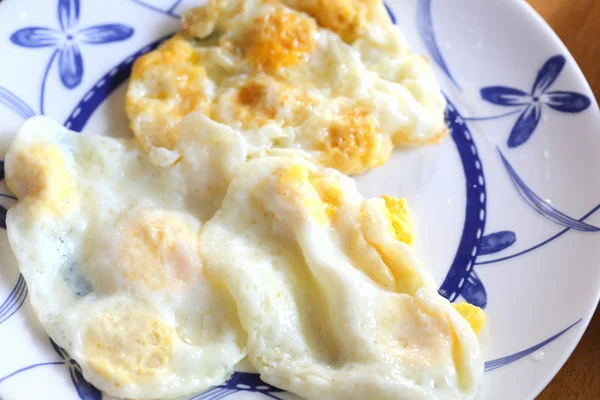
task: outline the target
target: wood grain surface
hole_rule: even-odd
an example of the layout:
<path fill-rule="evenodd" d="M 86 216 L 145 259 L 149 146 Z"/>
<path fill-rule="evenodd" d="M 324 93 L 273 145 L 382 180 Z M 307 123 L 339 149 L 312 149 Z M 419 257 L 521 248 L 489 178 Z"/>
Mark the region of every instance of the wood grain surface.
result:
<path fill-rule="evenodd" d="M 600 0 L 527 0 L 549 24 L 559 36 L 571 52 L 584 73 L 594 92 L 597 99 L 600 98 Z M 539 400 L 600 400 L 600 310 L 597 311 L 583 338 L 565 365 L 537 399 Z"/>

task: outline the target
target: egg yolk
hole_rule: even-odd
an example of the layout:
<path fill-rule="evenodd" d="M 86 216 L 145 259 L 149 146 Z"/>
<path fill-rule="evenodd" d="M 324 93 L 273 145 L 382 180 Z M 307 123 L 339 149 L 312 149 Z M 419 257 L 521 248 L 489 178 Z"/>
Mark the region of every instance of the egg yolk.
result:
<path fill-rule="evenodd" d="M 486 318 L 485 314 L 482 309 L 476 306 L 472 305 L 468 303 L 454 303 L 453 306 L 467 321 L 470 325 L 475 333 L 478 334 L 481 330 L 485 322 Z"/>
<path fill-rule="evenodd" d="M 335 183 L 328 179 L 314 175 L 304 166 L 296 164 L 291 167 L 282 169 L 277 172 L 278 178 L 279 193 L 294 202 L 298 202 L 300 207 L 308 212 L 311 217 L 320 224 L 325 224 L 331 221 L 339 204 L 341 204 L 341 190 Z"/>
<path fill-rule="evenodd" d="M 260 74 L 255 77 L 246 80 L 237 87 L 233 96 L 227 92 L 217 95 L 211 107 L 211 118 L 219 122 L 226 124 L 233 122 L 240 123 L 244 129 L 261 127 L 272 122 L 286 126 L 297 126 L 310 116 L 310 112 L 314 103 L 312 99 L 304 93 L 301 88 L 296 88 L 284 83 L 269 75 Z"/>
<path fill-rule="evenodd" d="M 385 138 L 378 133 L 378 124 L 376 120 L 366 109 L 358 108 L 342 115 L 330 125 L 325 135 L 313 144 L 314 149 L 320 152 L 320 161 L 325 165 L 347 174 L 355 174 L 360 173 L 383 164 L 390 156 L 392 147 L 389 139 Z"/>
<path fill-rule="evenodd" d="M 116 387 L 123 385 L 149 382 L 156 375 L 167 369 L 173 356 L 173 343 L 176 332 L 157 317 L 156 313 L 150 312 L 142 307 L 128 306 L 121 304 L 114 309 L 106 311 L 98 315 L 93 316 L 84 335 L 84 342 L 83 355 L 92 371 L 108 380 Z"/>
<path fill-rule="evenodd" d="M 7 183 L 11 191 L 21 200 L 35 203 L 34 209 L 38 212 L 61 216 L 70 211 L 78 205 L 78 198 L 74 180 L 66 162 L 63 152 L 56 146 L 49 144 L 40 144 L 23 149 L 17 153 L 14 161 L 15 171 L 7 177 Z"/>
<path fill-rule="evenodd" d="M 133 215 L 126 216 L 124 221 L 117 230 L 118 234 L 110 235 L 108 246 L 110 254 L 114 254 L 116 259 L 107 266 L 111 270 L 98 269 L 96 262 L 84 265 L 86 274 L 92 281 L 97 290 L 112 292 L 123 290 L 134 292 L 144 289 L 154 291 L 173 287 L 188 282 L 201 274 L 202 267 L 197 233 L 178 217 L 159 210 L 145 209 Z"/>
<path fill-rule="evenodd" d="M 286 11 L 279 7 L 275 12 L 258 17 L 253 23 L 245 39 L 243 50 L 244 55 L 255 68 L 262 71 L 275 71 L 281 68 L 295 65 L 302 61 L 306 55 L 312 52 L 314 46 L 313 37 L 315 26 L 311 19 L 303 15 Z"/>
<path fill-rule="evenodd" d="M 136 138 L 144 150 L 148 150 L 153 146 L 167 148 L 171 150 L 176 146 L 179 138 L 179 123 L 183 117 L 193 111 L 204 111 L 208 104 L 205 94 L 205 86 L 206 72 L 200 61 L 199 55 L 194 50 L 190 42 L 181 35 L 175 35 L 156 50 L 146 54 L 138 59 L 133 65 L 129 92 L 126 98 L 126 112 L 130 121 L 130 126 Z M 135 93 L 136 83 L 145 85 L 143 93 Z"/>
<path fill-rule="evenodd" d="M 413 220 L 408 207 L 407 201 L 403 198 L 396 198 L 388 196 L 382 196 L 386 205 L 386 215 L 388 222 L 387 230 L 395 239 L 403 242 L 409 245 L 411 245 L 413 241 Z"/>
<path fill-rule="evenodd" d="M 143 282 L 146 287 L 152 289 L 160 289 L 173 278 L 183 281 L 188 281 L 201 266 L 197 234 L 191 230 L 183 221 L 175 217 L 167 216 L 157 212 L 145 211 L 142 217 L 136 221 L 128 228 L 122 248 L 123 275 L 130 281 Z"/>
<path fill-rule="evenodd" d="M 397 232 L 393 222 L 396 218 L 397 222 L 411 221 L 410 215 L 404 199 L 399 199 L 383 195 L 385 201 L 368 202 L 364 205 L 360 215 L 360 221 L 361 227 L 369 244 L 377 251 L 383 262 L 394 278 L 394 292 L 412 294 L 424 285 L 422 274 L 415 270 L 413 263 L 407 262 L 402 254 L 402 250 L 383 239 L 388 235 L 397 240 L 409 244 L 405 241 L 408 237 L 412 238 L 412 232 L 409 236 L 406 232 L 411 232 L 412 224 L 396 224 L 398 230 Z M 375 221 L 380 221 L 382 216 L 386 220 L 385 232 L 380 231 L 385 228 Z M 369 204 L 377 207 L 368 207 Z"/>
<path fill-rule="evenodd" d="M 297 2 L 298 9 L 314 17 L 319 25 L 332 31 L 338 34 L 345 42 L 350 43 L 357 37 L 360 28 L 369 14 L 369 10 L 364 3 L 369 3 L 362 0 L 305 0 Z"/>

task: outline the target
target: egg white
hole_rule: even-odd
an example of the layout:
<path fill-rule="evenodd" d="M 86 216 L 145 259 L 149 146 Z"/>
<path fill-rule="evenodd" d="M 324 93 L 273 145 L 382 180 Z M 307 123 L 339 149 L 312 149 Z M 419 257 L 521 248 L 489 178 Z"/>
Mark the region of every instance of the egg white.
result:
<path fill-rule="evenodd" d="M 207 269 L 224 281 L 235 300 L 241 322 L 248 335 L 248 357 L 266 382 L 309 399 L 469 399 L 474 397 L 482 377 L 483 363 L 477 337 L 467 321 L 438 293 L 430 276 L 421 268 L 408 244 L 394 236 L 383 199 L 363 200 L 352 180 L 332 170 L 315 167 L 303 160 L 286 157 L 266 157 L 248 163 L 239 169 L 218 212 L 205 226 L 201 234 L 201 246 Z"/>
<path fill-rule="evenodd" d="M 435 142 L 447 132 L 444 120 L 445 101 L 430 64 L 423 57 L 411 53 L 402 35 L 392 23 L 381 0 L 318 0 L 300 1 L 234 0 L 220 1 L 210 0 L 204 6 L 184 12 L 181 33 L 135 63 L 127 92 L 126 107 L 132 130 L 144 148 L 176 146 L 179 134 L 179 121 L 189 112 L 200 112 L 217 121 L 242 131 L 250 152 L 261 152 L 271 147 L 301 149 L 311 154 L 317 162 L 349 174 L 360 173 L 383 164 L 389 158 L 392 147 Z"/>
<path fill-rule="evenodd" d="M 8 211 L 7 222 L 9 240 L 29 289 L 31 303 L 48 335 L 78 362 L 85 378 L 105 393 L 122 398 L 170 398 L 197 392 L 227 380 L 237 362 L 245 357 L 245 334 L 238 321 L 235 305 L 227 291 L 207 274 L 199 250 L 198 235 L 202 224 L 219 206 L 234 167 L 245 160 L 246 155 L 237 133 L 206 119 L 194 122 L 195 131 L 184 135 L 176 151 L 158 151 L 148 156 L 140 151 L 134 141 L 82 135 L 69 131 L 45 117 L 34 117 L 25 123 L 10 146 L 6 158 L 6 177 L 19 198 L 19 203 Z"/>

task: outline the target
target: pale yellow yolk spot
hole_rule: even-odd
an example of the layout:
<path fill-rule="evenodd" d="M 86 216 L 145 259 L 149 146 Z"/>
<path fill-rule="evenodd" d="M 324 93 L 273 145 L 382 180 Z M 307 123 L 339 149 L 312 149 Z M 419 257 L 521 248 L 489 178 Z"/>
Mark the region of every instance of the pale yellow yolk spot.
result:
<path fill-rule="evenodd" d="M 360 173 L 385 163 L 391 153 L 391 141 L 380 135 L 377 121 L 368 111 L 362 108 L 356 108 L 338 117 L 329 127 L 324 137 L 313 144 L 313 148 L 320 152 L 320 161 L 326 166 L 337 169 L 342 172 L 348 174 Z"/>
<path fill-rule="evenodd" d="M 183 12 L 181 19 L 181 25 L 182 31 L 189 35 L 199 38 L 204 38 L 214 31 L 216 20 L 218 19 L 219 9 L 219 4 L 221 0 L 208 0 L 208 2 L 202 6 L 189 9 Z"/>
<path fill-rule="evenodd" d="M 120 257 L 115 266 L 125 280 L 139 284 L 150 290 L 157 290 L 171 285 L 176 281 L 187 282 L 195 275 L 200 273 L 202 267 L 199 252 L 198 238 L 197 233 L 191 230 L 181 219 L 154 210 L 144 210 L 140 218 L 132 221 L 125 225 L 123 235 L 123 241 L 120 247 Z"/>
<path fill-rule="evenodd" d="M 21 200 L 35 202 L 35 209 L 40 212 L 60 216 L 68 212 L 78 204 L 78 198 L 74 180 L 61 150 L 56 146 L 49 144 L 40 144 L 23 149 L 16 155 L 14 172 L 7 177 L 7 183 L 11 191 Z"/>
<path fill-rule="evenodd" d="M 386 204 L 386 215 L 388 222 L 387 230 L 395 239 L 403 242 L 409 245 L 411 245 L 413 241 L 413 219 L 408 206 L 407 201 L 403 198 L 397 198 L 383 195 L 382 197 Z"/>
<path fill-rule="evenodd" d="M 187 39 L 181 35 L 175 35 L 156 50 L 149 53 L 137 59 L 132 68 L 131 83 L 126 98 L 126 112 L 130 121 L 130 126 L 137 140 L 144 149 L 148 150 L 153 146 L 174 149 L 178 141 L 179 135 L 179 123 L 183 117 L 193 111 L 204 111 L 208 104 L 204 89 L 205 85 L 206 72 L 197 53 Z M 144 93 L 136 93 L 138 85 L 144 85 Z"/>
<path fill-rule="evenodd" d="M 359 269 L 380 286 L 387 289 L 392 290 L 395 285 L 395 280 L 393 275 L 390 270 L 384 262 L 381 256 L 375 247 L 367 241 L 360 225 L 360 221 L 352 219 L 347 225 L 339 228 L 340 235 L 343 239 L 343 243 L 346 251 L 349 255 L 355 268 Z"/>
<path fill-rule="evenodd" d="M 486 318 L 485 314 L 482 309 L 476 306 L 472 305 L 468 303 L 456 303 L 452 306 L 464 317 L 470 325 L 475 333 L 477 334 L 480 332 L 484 325 Z"/>
<path fill-rule="evenodd" d="M 457 376 L 458 384 L 460 388 L 465 389 L 468 385 L 467 378 L 465 374 L 466 365 L 466 361 L 463 354 L 459 339 L 455 331 L 448 320 L 452 337 L 452 358 L 454 362 L 456 370 Z"/>
<path fill-rule="evenodd" d="M 277 172 L 278 180 L 279 192 L 288 198 L 295 202 L 299 201 L 299 205 L 311 215 L 314 220 L 321 224 L 325 224 L 331 221 L 336 211 L 337 207 L 341 202 L 341 190 L 336 184 L 325 178 L 312 175 L 308 169 L 304 166 L 296 164 L 289 168 L 285 168 Z"/>
<path fill-rule="evenodd" d="M 168 367 L 173 356 L 173 339 L 175 335 L 174 331 L 154 314 L 132 306 L 118 306 L 113 310 L 109 310 L 92 318 L 84 335 L 84 356 L 91 370 L 95 373 L 102 376 L 117 387 L 130 384 L 140 384 L 149 382 Z"/>
<path fill-rule="evenodd" d="M 273 71 L 298 64 L 308 54 L 314 49 L 313 36 L 316 27 L 311 19 L 303 15 L 286 11 L 279 7 L 275 12 L 257 18 L 254 22 L 245 39 L 243 50 L 244 55 L 256 69 L 263 71 Z"/>

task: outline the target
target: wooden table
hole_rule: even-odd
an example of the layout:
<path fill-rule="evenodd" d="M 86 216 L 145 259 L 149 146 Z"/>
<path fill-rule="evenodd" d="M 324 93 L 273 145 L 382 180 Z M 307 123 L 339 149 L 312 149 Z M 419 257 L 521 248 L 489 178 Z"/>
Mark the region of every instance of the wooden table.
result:
<path fill-rule="evenodd" d="M 582 69 L 594 92 L 597 99 L 600 99 L 600 0 L 527 0 L 535 8 L 557 33 L 571 52 Z M 538 398 L 538 400 L 578 400 L 585 399 L 596 400 L 600 399 L 600 310 L 597 311 L 583 338 L 563 368 Z"/>

